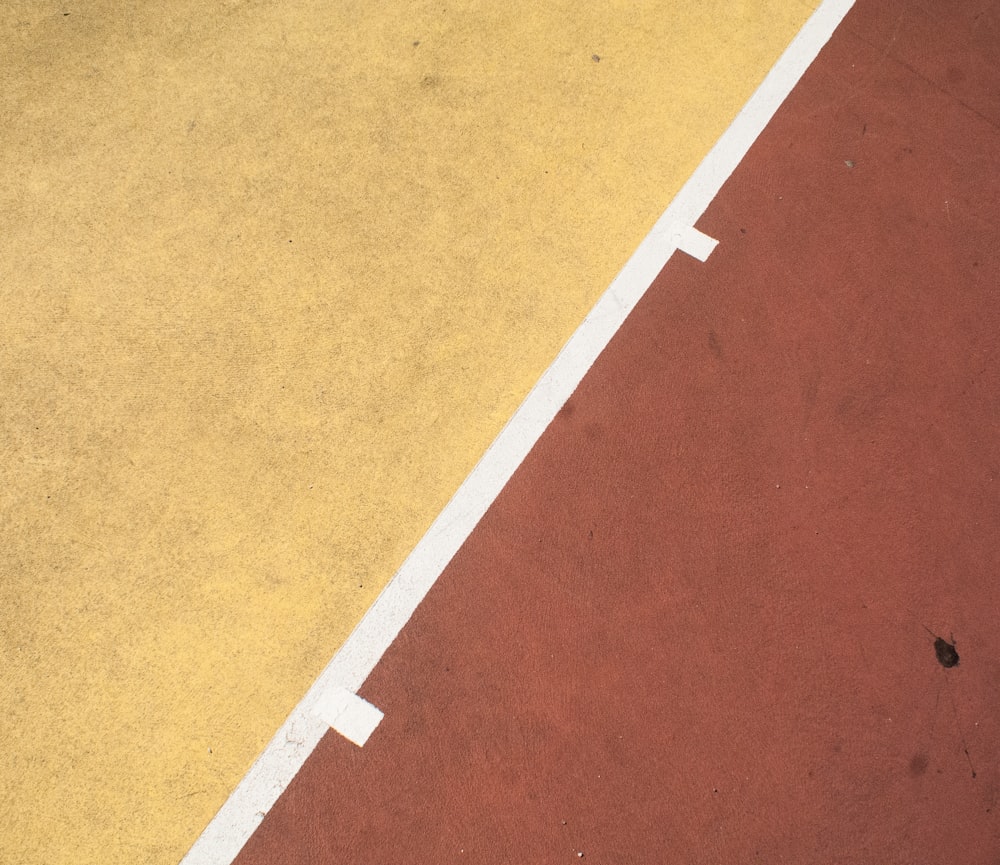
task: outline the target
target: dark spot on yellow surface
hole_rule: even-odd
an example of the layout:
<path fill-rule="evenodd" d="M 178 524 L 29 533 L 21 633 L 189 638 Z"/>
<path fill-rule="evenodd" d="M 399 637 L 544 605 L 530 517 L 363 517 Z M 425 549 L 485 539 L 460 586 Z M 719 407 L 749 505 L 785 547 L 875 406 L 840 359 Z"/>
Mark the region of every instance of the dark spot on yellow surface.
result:
<path fill-rule="evenodd" d="M 925 773 L 929 764 L 929 759 L 927 755 L 922 753 L 917 753 L 911 758 L 909 765 L 909 771 L 912 776 L 916 777 Z"/>
<path fill-rule="evenodd" d="M 413 47 L 417 47 L 420 45 L 420 41 L 418 40 L 412 42 Z"/>
<path fill-rule="evenodd" d="M 595 54 L 593 54 L 591 59 L 596 63 L 599 63 L 601 59 L 599 55 Z"/>
<path fill-rule="evenodd" d="M 958 665 L 959 661 L 959 656 L 955 648 L 955 645 L 940 637 L 936 637 L 934 644 L 935 654 L 938 661 L 944 668 L 950 668 Z"/>
<path fill-rule="evenodd" d="M 432 75 L 425 75 L 421 81 L 421 87 L 429 89 L 436 88 L 440 83 L 439 77 Z"/>

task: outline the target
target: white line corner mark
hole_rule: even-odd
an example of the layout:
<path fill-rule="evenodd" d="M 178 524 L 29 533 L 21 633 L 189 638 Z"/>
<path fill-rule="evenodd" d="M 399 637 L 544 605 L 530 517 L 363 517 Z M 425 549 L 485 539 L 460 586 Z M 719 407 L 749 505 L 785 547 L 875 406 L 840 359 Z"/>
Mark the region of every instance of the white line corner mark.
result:
<path fill-rule="evenodd" d="M 734 120 L 673 201 L 510 420 L 349 637 L 182 860 L 181 865 L 229 865 L 330 727 L 361 746 L 380 722 L 382 713 L 356 693 L 436 580 L 550 422 L 677 248 L 704 262 L 717 243 L 693 227 L 852 6 L 855 0 L 823 0 Z"/>
<path fill-rule="evenodd" d="M 333 729 L 358 746 L 363 746 L 383 718 L 383 712 L 353 692 L 343 687 L 333 687 L 323 693 L 319 698 L 315 707 L 316 714 Z"/>
<path fill-rule="evenodd" d="M 673 247 L 682 251 L 704 263 L 718 244 L 718 240 L 710 237 L 691 225 L 676 223 L 669 227 L 670 243 Z"/>

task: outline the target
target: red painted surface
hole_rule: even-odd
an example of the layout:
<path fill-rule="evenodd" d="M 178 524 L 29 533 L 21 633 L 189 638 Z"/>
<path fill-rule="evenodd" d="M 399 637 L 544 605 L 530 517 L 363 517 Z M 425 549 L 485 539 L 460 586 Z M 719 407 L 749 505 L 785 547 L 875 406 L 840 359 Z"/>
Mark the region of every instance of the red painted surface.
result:
<path fill-rule="evenodd" d="M 935 22 L 914 4 L 871 2 L 852 13 L 698 226 L 722 242 L 706 265 L 676 255 L 427 598 L 361 692 L 387 715 L 364 750 L 329 734 L 237 860 L 242 865 L 285 863 L 569 863 L 711 863 L 990 863 L 1000 860 L 1000 139 L 991 107 L 1000 91 L 1000 40 L 960 51 L 978 26 L 998 26 L 996 3 L 975 20 L 968 1 Z M 946 670 L 936 657 L 935 636 L 954 642 L 961 662 Z"/>

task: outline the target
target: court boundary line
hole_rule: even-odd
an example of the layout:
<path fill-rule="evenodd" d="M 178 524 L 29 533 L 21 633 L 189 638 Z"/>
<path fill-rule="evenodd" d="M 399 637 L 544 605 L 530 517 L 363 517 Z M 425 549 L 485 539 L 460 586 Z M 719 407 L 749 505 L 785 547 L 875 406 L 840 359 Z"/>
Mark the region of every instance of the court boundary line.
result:
<path fill-rule="evenodd" d="M 546 370 L 434 522 L 181 861 L 180 865 L 230 865 L 329 728 L 322 706 L 335 694 L 347 691 L 355 695 L 461 546 L 676 250 L 680 249 L 704 261 L 707 239 L 694 226 L 854 5 L 855 0 L 822 0 L 769 71 L 767 75 Z"/>

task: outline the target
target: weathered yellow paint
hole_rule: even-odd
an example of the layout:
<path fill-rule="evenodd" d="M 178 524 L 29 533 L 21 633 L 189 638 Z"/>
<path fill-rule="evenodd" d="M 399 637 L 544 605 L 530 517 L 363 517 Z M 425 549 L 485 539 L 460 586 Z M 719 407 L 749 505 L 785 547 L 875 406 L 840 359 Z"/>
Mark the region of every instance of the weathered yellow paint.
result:
<path fill-rule="evenodd" d="M 816 4 L 778 0 L 581 3 L 491 2 L 331 3 L 315 0 L 76 4 L 7 0 L 0 23 L 0 453 L 0 860 L 21 865 L 176 863 L 258 753 Z"/>

